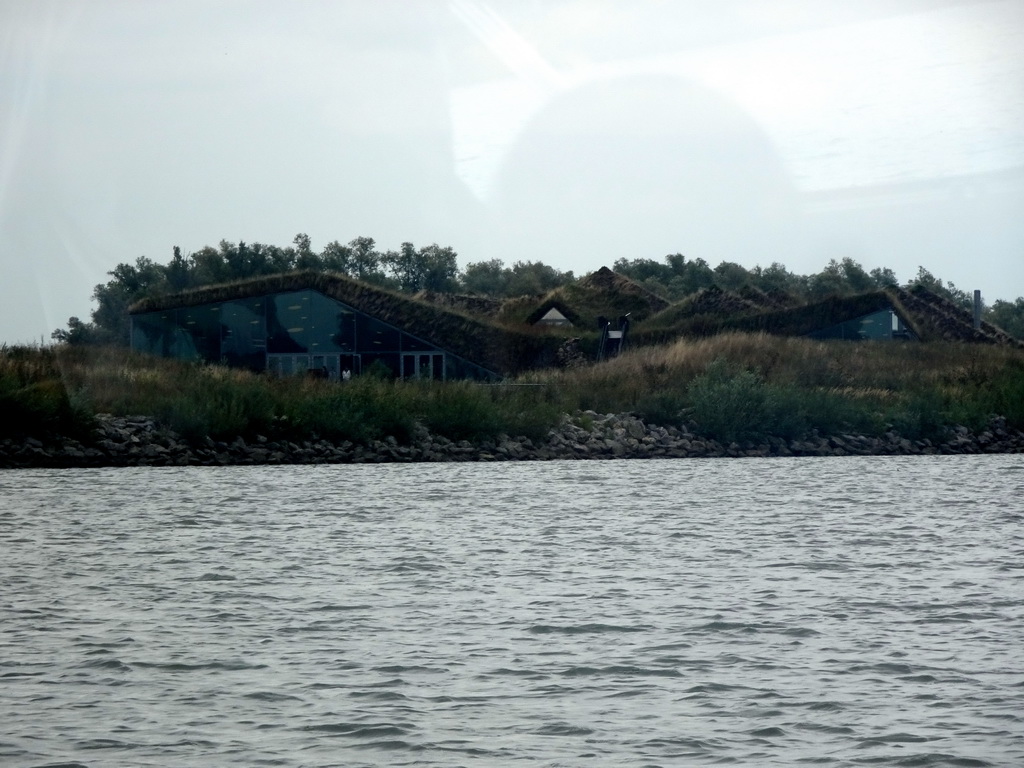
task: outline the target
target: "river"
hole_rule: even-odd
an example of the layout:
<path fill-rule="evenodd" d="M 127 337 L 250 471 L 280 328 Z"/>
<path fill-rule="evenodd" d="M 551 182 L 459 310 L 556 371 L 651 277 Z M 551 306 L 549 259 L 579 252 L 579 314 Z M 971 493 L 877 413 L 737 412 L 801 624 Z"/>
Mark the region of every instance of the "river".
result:
<path fill-rule="evenodd" d="M 0 471 L 0 766 L 540 766 L 817 765 L 1024 766 L 1024 457 L 1007 455 L 453 464 Z"/>

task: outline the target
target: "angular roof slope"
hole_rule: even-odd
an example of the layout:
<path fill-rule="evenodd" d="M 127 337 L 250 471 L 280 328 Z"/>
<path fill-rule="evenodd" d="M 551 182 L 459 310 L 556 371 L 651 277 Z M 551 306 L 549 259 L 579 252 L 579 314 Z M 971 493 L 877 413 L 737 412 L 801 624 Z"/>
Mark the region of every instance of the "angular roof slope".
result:
<path fill-rule="evenodd" d="M 410 333 L 479 365 L 499 373 L 508 374 L 552 364 L 559 339 L 523 330 L 505 328 L 451 309 L 415 299 L 334 273 L 298 271 L 194 289 L 176 294 L 143 299 L 128 309 L 131 314 L 136 314 L 221 301 L 227 301 L 273 293 L 312 289 Z"/>
<path fill-rule="evenodd" d="M 506 302 L 500 317 L 504 323 L 523 324 L 536 320 L 553 306 L 570 318 L 579 329 L 597 331 L 597 317 L 604 316 L 611 319 L 630 313 L 632 321 L 642 320 L 667 307 L 668 302 L 632 280 L 604 267 L 596 272 L 554 289 L 541 297 L 522 297 Z"/>
<path fill-rule="evenodd" d="M 898 292 L 898 298 L 908 313 L 921 327 L 925 334 L 920 336 L 929 340 L 938 340 L 1008 344 L 1024 348 L 1024 341 L 1019 340 L 988 322 L 982 321 L 980 329 L 975 329 L 973 323 L 973 313 L 946 298 L 930 291 L 921 286 L 916 286 L 910 290 L 890 289 Z"/>
<path fill-rule="evenodd" d="M 878 291 L 852 296 L 833 296 L 810 304 L 766 310 L 743 297 L 708 289 L 688 298 L 651 318 L 646 325 L 633 331 L 633 343 L 658 343 L 682 336 L 704 336 L 730 330 L 770 333 L 776 335 L 800 336 L 888 308 L 893 308 L 922 341 L 939 340 L 1024 345 L 990 323 L 983 323 L 981 330 L 974 330 L 972 314 L 948 300 L 920 287 L 907 291 L 894 286 Z"/>
<path fill-rule="evenodd" d="M 780 308 L 764 294 L 754 289 L 739 293 L 727 292 L 716 286 L 712 286 L 697 291 L 649 318 L 648 323 L 653 327 L 671 328 L 681 323 L 685 324 L 697 317 L 705 317 L 716 321 L 736 318 Z"/>
<path fill-rule="evenodd" d="M 414 299 L 454 310 L 466 314 L 483 318 L 492 318 L 498 314 L 504 303 L 503 299 L 493 297 L 445 293 L 434 291 L 421 291 L 413 295 Z"/>

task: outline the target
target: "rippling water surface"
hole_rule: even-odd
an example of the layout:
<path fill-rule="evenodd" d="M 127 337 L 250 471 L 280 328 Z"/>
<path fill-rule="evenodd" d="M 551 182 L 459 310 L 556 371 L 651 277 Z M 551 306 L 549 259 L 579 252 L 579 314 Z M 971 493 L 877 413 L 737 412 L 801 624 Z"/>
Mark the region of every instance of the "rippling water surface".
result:
<path fill-rule="evenodd" d="M 697 765 L 1024 765 L 1024 457 L 1001 456 L 287 467 L 5 471 L 0 478 L 0 765 L 20 766 Z"/>

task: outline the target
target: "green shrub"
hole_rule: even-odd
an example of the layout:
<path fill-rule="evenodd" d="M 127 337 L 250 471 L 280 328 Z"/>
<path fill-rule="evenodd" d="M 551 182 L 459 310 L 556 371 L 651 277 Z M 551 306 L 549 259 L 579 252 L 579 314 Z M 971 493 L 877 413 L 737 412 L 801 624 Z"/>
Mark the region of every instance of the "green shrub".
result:
<path fill-rule="evenodd" d="M 391 436 L 402 442 L 407 441 L 413 430 L 415 420 L 406 388 L 401 383 L 370 377 L 360 376 L 343 383 L 296 380 L 280 382 L 278 389 L 279 404 L 276 423 L 278 431 L 290 437 L 307 437 L 313 434 L 335 440 L 349 440 L 362 443 Z"/>
<path fill-rule="evenodd" d="M 274 400 L 265 380 L 249 376 L 218 376 L 209 371 L 199 370 L 195 379 L 188 381 L 179 393 L 155 406 L 151 412 L 155 418 L 187 438 L 194 439 L 208 436 L 217 440 L 241 435 L 248 437 L 267 430 L 272 422 Z"/>
<path fill-rule="evenodd" d="M 902 436 L 912 439 L 940 439 L 943 435 L 945 426 L 949 424 L 945 400 L 941 392 L 935 389 L 921 389 L 907 394 L 888 414 L 888 418 L 893 428 Z"/>
<path fill-rule="evenodd" d="M 552 428 L 558 425 L 562 417 L 568 410 L 559 392 L 551 386 L 510 387 L 491 387 L 493 397 L 497 396 L 501 426 L 501 432 L 513 436 L 523 436 L 535 441 L 544 439 Z"/>
<path fill-rule="evenodd" d="M 859 403 L 838 391 L 821 388 L 803 388 L 794 384 L 768 383 L 759 374 L 731 366 L 725 360 L 716 360 L 709 365 L 705 373 L 695 378 L 688 389 L 691 402 L 690 414 L 702 432 L 723 442 L 754 441 L 773 436 L 789 439 L 802 437 L 814 429 L 824 434 L 837 434 L 849 431 L 868 433 L 877 432 L 880 426 L 878 416 L 868 403 Z"/>
<path fill-rule="evenodd" d="M 663 425 L 677 424 L 681 422 L 688 406 L 688 400 L 685 390 L 674 388 L 666 390 L 651 392 L 641 397 L 635 405 L 634 412 L 647 423 Z"/>
<path fill-rule="evenodd" d="M 766 434 L 769 411 L 768 391 L 758 375 L 748 370 L 737 370 L 724 360 L 719 359 L 712 362 L 703 374 L 695 378 L 690 384 L 689 393 L 692 417 L 702 431 L 709 436 L 724 442 L 735 442 L 758 439 Z"/>
<path fill-rule="evenodd" d="M 23 385 L 12 376 L 0 376 L 0 437 L 15 438 L 30 436 L 39 436 L 46 432 L 70 436 L 82 437 L 91 428 L 91 416 L 87 411 L 72 402 L 68 396 L 63 384 L 59 379 L 47 379 Z"/>

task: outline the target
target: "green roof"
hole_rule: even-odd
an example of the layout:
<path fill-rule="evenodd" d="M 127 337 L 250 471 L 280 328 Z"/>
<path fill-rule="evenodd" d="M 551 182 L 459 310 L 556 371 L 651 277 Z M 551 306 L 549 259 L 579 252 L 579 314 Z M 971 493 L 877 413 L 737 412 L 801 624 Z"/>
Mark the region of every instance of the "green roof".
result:
<path fill-rule="evenodd" d="M 528 329 L 510 329 L 454 309 L 423 301 L 349 278 L 341 274 L 309 271 L 298 271 L 199 288 L 175 294 L 143 299 L 129 308 L 130 315 L 291 291 L 312 289 L 364 313 L 394 326 L 483 367 L 502 374 L 510 374 L 553 364 L 560 337 Z"/>
<path fill-rule="evenodd" d="M 919 286 L 909 291 L 893 286 L 882 290 L 851 296 L 832 296 L 817 302 L 791 307 L 780 307 L 770 296 L 766 306 L 761 306 L 749 296 L 708 289 L 685 299 L 652 317 L 632 334 L 633 343 L 659 343 L 686 336 L 705 336 L 726 331 L 764 332 L 775 335 L 802 336 L 885 309 L 893 309 L 921 341 L 953 341 L 1024 345 L 995 326 L 983 322 L 980 330 L 974 329 L 972 313 L 952 302 Z"/>

